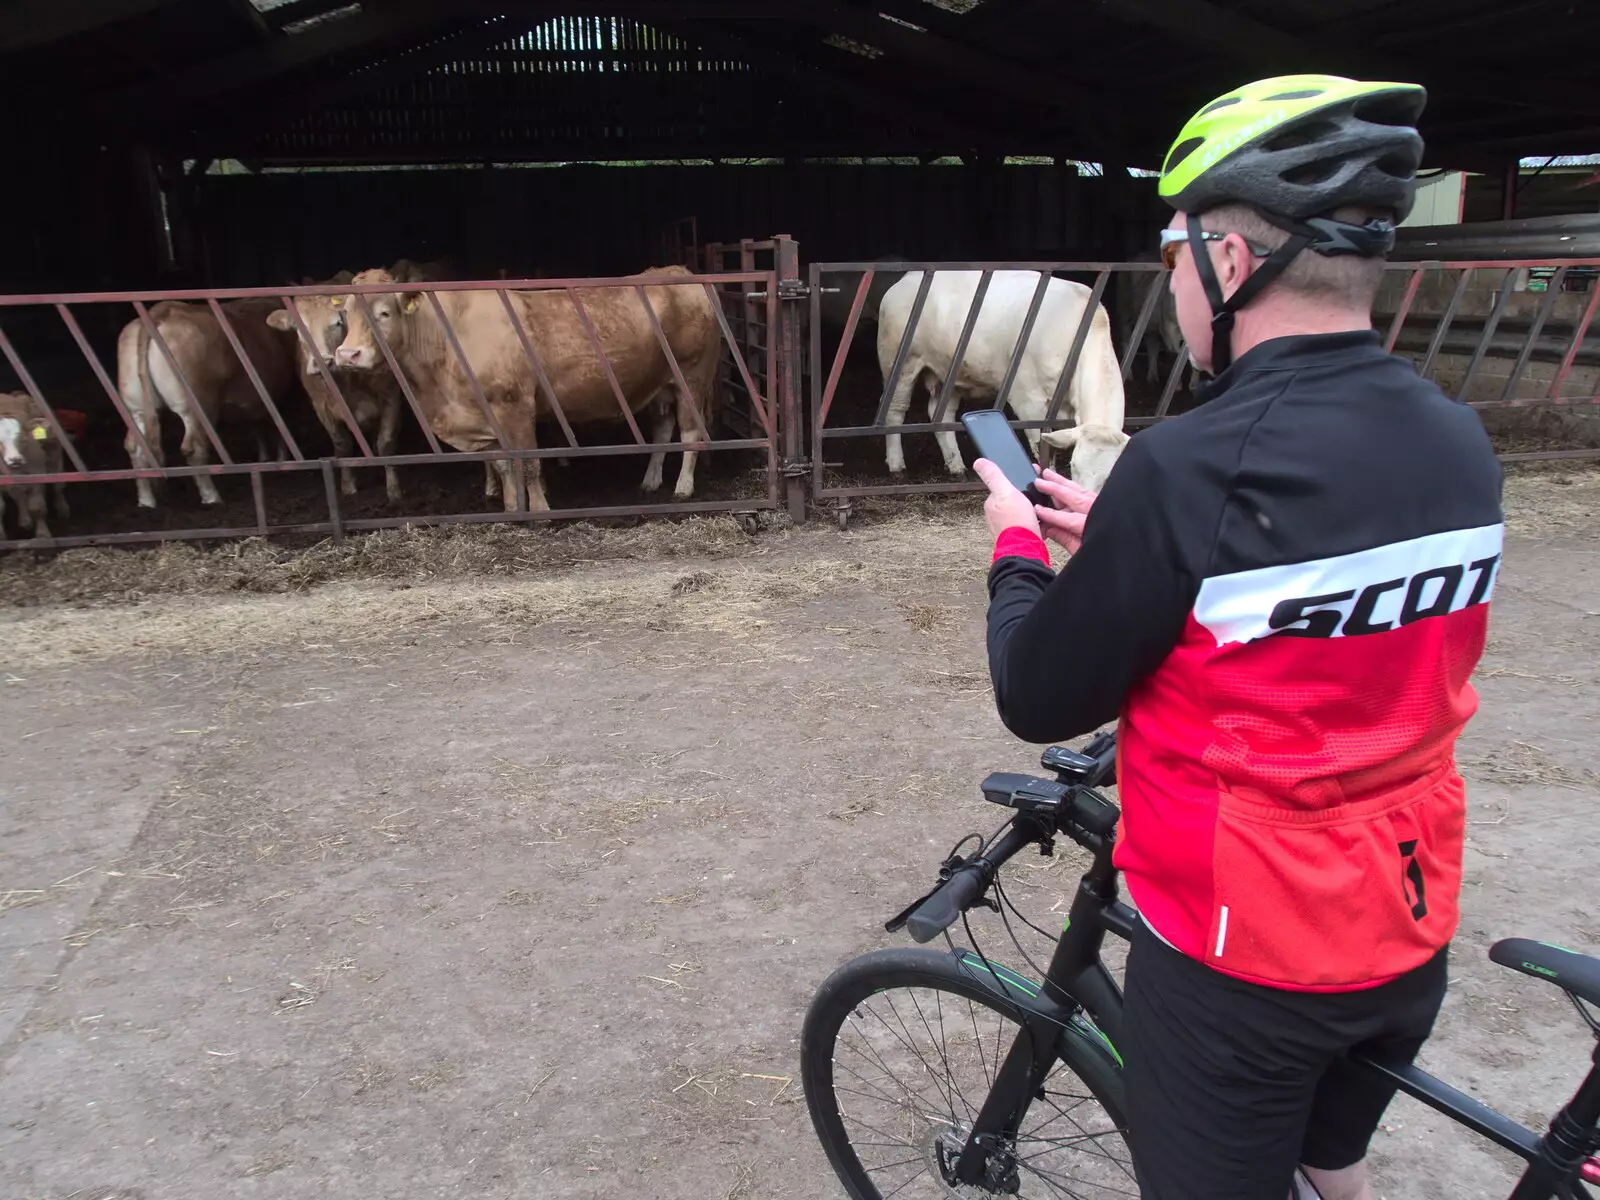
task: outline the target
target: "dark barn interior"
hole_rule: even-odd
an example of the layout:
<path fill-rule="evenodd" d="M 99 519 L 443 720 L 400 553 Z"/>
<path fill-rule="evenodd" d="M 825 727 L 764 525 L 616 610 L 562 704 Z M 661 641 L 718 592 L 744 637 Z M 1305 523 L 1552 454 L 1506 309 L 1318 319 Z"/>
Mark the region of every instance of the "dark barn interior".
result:
<path fill-rule="evenodd" d="M 276 283 L 411 256 L 454 254 L 475 275 L 586 274 L 638 269 L 668 253 L 668 225 L 692 217 L 700 241 L 792 233 L 808 260 L 868 256 L 1100 258 L 1142 250 L 1160 213 L 1151 179 L 1130 177 L 1125 168 L 1155 168 L 1185 115 L 1246 78 L 1302 70 L 1421 81 L 1429 87 L 1429 166 L 1474 169 L 1500 182 L 1521 155 L 1589 152 L 1600 144 L 1600 66 L 1570 51 L 1600 36 L 1600 10 L 1579 0 L 1106 0 L 1066 3 L 1056 0 L 627 0 L 550 4 L 516 0 L 12 0 L 0 10 L 0 88 L 11 122 L 11 183 L 0 202 L 9 236 L 0 291 Z"/>

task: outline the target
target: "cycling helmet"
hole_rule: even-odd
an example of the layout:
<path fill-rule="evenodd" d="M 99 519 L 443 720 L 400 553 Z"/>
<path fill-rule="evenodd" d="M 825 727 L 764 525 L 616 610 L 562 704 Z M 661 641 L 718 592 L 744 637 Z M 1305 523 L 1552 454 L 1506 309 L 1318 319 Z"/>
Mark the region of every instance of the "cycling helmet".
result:
<path fill-rule="evenodd" d="M 1305 248 L 1324 255 L 1382 256 L 1394 245 L 1394 223 L 1377 217 L 1360 226 L 1332 218 L 1336 208 L 1353 205 L 1392 211 L 1396 222 L 1410 213 L 1424 143 L 1414 126 L 1426 101 L 1426 90 L 1416 84 L 1358 81 L 1331 75 L 1290 75 L 1254 82 L 1215 99 L 1189 119 L 1165 158 L 1158 193 L 1178 211 L 1187 214 L 1191 249 L 1201 244 L 1199 213 L 1223 203 L 1244 203 L 1291 235 L 1233 295 L 1224 301 L 1208 253 L 1194 258 L 1213 311 L 1213 373 L 1219 373 L 1230 363 L 1233 316 Z"/>

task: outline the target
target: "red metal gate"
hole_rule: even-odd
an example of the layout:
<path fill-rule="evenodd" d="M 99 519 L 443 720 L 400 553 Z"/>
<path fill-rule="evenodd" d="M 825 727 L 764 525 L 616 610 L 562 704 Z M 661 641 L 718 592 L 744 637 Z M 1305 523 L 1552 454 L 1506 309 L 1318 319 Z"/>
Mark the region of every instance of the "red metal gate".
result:
<path fill-rule="evenodd" d="M 1012 355 L 992 407 L 1005 408 L 1051 275 L 1077 276 L 1089 290 L 1089 301 L 1071 339 L 1044 418 L 1010 422 L 1018 430 L 1055 428 L 1073 423 L 1062 402 L 1086 342 L 1096 304 L 1114 308 L 1114 341 L 1128 398 L 1125 428 L 1132 430 L 1166 418 L 1192 401 L 1185 379 L 1192 374 L 1189 354 L 1171 310 L 1166 273 L 1158 263 L 1032 262 L 884 262 L 813 263 L 809 270 L 811 496 L 845 521 L 854 497 L 963 492 L 982 488 L 975 480 L 888 481 L 881 457 L 875 465 L 848 447 L 897 435 L 956 433 L 962 429 L 951 409 L 953 387 L 995 271 L 1029 271 L 1040 277 L 1031 305 L 1008 340 Z M 1412 358 L 1423 377 L 1435 379 L 1447 393 L 1477 409 L 1600 404 L 1600 336 L 1590 337 L 1600 291 L 1593 269 L 1600 259 L 1559 262 L 1483 262 L 1390 264 L 1373 319 L 1391 351 Z M 979 279 L 929 422 L 890 424 L 889 411 L 935 272 L 977 271 Z M 922 272 L 905 331 L 887 367 L 863 351 L 863 329 L 873 321 L 884 278 Z M 1506 453 L 1505 461 L 1600 458 L 1600 448 Z M 1161 360 L 1161 369 L 1139 378 L 1135 373 L 1141 351 Z"/>
<path fill-rule="evenodd" d="M 762 347 L 755 361 L 727 318 L 719 291 L 730 287 L 776 294 L 777 274 L 771 269 L 684 275 L 365 285 L 0 297 L 0 349 L 25 393 L 12 401 L 33 406 L 27 422 L 42 445 L 60 448 L 60 470 L 26 472 L 0 463 L 0 494 L 22 501 L 32 489 L 62 485 L 93 500 L 75 503 L 75 523 L 88 531 L 50 538 L 0 540 L 0 550 L 291 533 L 333 534 L 402 526 L 772 509 L 780 502 L 779 408 L 770 385 L 778 376 L 776 343 Z M 347 400 L 327 351 L 318 355 L 317 370 L 359 455 L 317 455 L 331 433 L 308 421 L 304 395 L 273 394 L 220 302 L 257 296 L 281 302 L 302 339 L 311 340 L 300 301 L 307 296 L 345 297 L 370 320 L 375 296 L 399 290 L 433 310 L 449 356 L 461 365 L 474 403 L 494 433 L 494 448 L 450 453 L 429 421 L 439 401 L 421 379 L 410 379 L 375 323 L 383 354 L 426 449 L 410 453 L 377 454 Z M 336 477 L 347 468 L 438 468 L 461 463 L 508 463 L 521 491 L 528 461 L 618 459 L 637 465 L 643 456 L 688 452 L 720 459 L 741 455 L 752 468 L 731 476 L 714 472 L 713 497 L 686 500 L 613 502 L 614 492 L 541 511 L 463 511 L 458 498 L 441 510 L 421 502 L 413 512 L 373 511 L 372 503 L 341 496 Z M 689 387 L 645 287 L 703 287 L 716 310 L 723 361 L 740 383 L 748 425 L 742 436 L 719 437 L 682 428 L 671 441 L 648 441 L 636 415 L 651 398 L 625 395 L 589 310 L 597 294 L 630 293 L 639 298 L 678 387 Z M 261 428 L 281 439 L 282 461 L 244 461 L 197 397 L 207 384 L 187 371 L 150 314 L 151 304 L 182 300 L 215 317 L 232 357 L 248 379 L 250 403 L 260 402 Z M 439 299 L 448 292 L 494 292 L 517 338 L 507 350 L 539 397 L 538 416 L 559 428 L 539 446 L 515 445 L 502 429 L 479 373 Z M 512 295 L 520 291 L 565 293 L 619 406 L 612 421 L 587 424 L 568 420 L 536 344 L 538 337 L 514 311 Z M 181 385 L 182 403 L 194 416 L 190 437 L 200 451 L 191 465 L 162 465 L 147 437 L 160 437 L 159 428 L 142 428 L 106 367 L 105 356 L 129 316 L 145 331 L 158 360 Z M 221 523 L 186 510 L 129 520 L 134 481 L 237 477 L 250 479 L 250 520 Z M 303 481 L 276 516 L 265 481 Z"/>

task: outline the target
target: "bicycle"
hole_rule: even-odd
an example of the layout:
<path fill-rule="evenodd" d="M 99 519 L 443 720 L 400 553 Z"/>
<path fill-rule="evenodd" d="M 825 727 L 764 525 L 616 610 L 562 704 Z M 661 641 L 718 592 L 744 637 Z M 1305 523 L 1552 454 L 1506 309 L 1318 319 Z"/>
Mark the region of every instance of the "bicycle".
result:
<path fill-rule="evenodd" d="M 1053 746 L 1040 760 L 1053 779 L 1010 773 L 993 773 L 981 784 L 984 797 L 1016 812 L 998 832 L 964 857 L 965 837 L 944 861 L 936 887 L 886 924 L 891 934 L 905 928 L 919 944 L 944 934 L 950 951 L 900 948 L 871 951 L 844 964 L 821 985 L 805 1017 L 801 1049 L 803 1086 L 812 1121 L 835 1172 L 855 1200 L 944 1196 L 1138 1197 L 1127 1145 L 1118 1041 L 1123 997 L 1101 954 L 1108 933 L 1128 940 L 1140 918 L 1120 899 L 1112 854 L 1121 810 L 1096 789 L 1114 781 L 1115 735 L 1101 733 L 1080 752 Z M 1394 1083 L 1399 1089 L 1528 1163 L 1509 1200 L 1593 1200 L 1600 1181 L 1600 1050 L 1598 1044 L 1587 1077 L 1541 1136 L 1418 1068 L 1352 1055 L 1352 1061 Z M 999 913 L 1018 950 L 1027 958 L 1007 911 L 1026 921 L 1007 898 L 997 871 L 1030 845 L 1048 857 L 1062 833 L 1091 854 L 1048 966 L 1033 980 L 954 943 L 947 932 L 959 919 L 976 947 L 965 913 L 980 903 Z M 1584 1004 L 1600 1006 L 1600 959 L 1517 937 L 1493 944 L 1491 960 L 1562 987 L 1599 1039 L 1600 1024 Z"/>

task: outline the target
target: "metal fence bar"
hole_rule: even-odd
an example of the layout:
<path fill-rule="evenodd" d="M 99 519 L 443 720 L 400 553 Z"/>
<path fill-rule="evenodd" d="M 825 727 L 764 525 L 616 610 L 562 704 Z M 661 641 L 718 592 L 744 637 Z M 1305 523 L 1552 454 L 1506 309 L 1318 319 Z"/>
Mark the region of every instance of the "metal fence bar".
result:
<path fill-rule="evenodd" d="M 1419 266 L 1412 269 L 1402 300 L 1392 320 L 1384 345 L 1386 353 L 1393 353 L 1401 330 L 1412 306 L 1420 285 L 1425 267 Z"/>
<path fill-rule="evenodd" d="M 1152 277 L 1135 324 L 1124 352 L 1124 360 L 1122 364 L 1122 377 L 1125 384 L 1130 378 L 1134 363 L 1160 299 L 1161 291 L 1169 285 L 1166 272 Z"/>
<path fill-rule="evenodd" d="M 266 535 L 268 527 L 264 496 L 263 475 L 259 472 L 251 472 L 249 476 L 253 502 L 257 519 L 257 532 L 261 535 Z"/>
<path fill-rule="evenodd" d="M 1556 271 L 1547 288 L 1527 337 L 1519 353 L 1501 396 L 1501 402 L 1508 404 L 1515 399 L 1516 390 L 1538 340 L 1553 309 L 1568 269 L 1563 266 Z"/>
<path fill-rule="evenodd" d="M 321 351 L 312 338 L 293 297 L 286 296 L 280 298 L 293 320 L 300 335 L 312 349 L 313 357 L 320 376 L 338 404 L 340 413 L 364 458 L 370 458 L 374 456 L 355 417 Z M 270 408 L 274 421 L 283 429 L 274 405 Z"/>
<path fill-rule="evenodd" d="M 1597 307 L 1600 303 L 1600 286 L 1596 286 L 1591 292 L 1582 316 L 1575 328 L 1573 338 L 1550 385 L 1546 398 L 1553 400 L 1558 398 L 1572 367 L 1579 349 L 1593 320 Z"/>
<path fill-rule="evenodd" d="M 364 284 L 334 285 L 325 282 L 287 287 L 261 287 L 20 294 L 0 295 L 0 308 L 56 304 L 157 302 L 161 301 L 202 301 L 214 297 L 220 299 L 255 298 L 281 299 L 284 295 L 299 296 L 338 294 L 371 295 L 393 293 L 397 284 L 391 281 Z M 559 291 L 577 287 L 631 287 L 641 283 L 648 285 L 682 286 L 704 282 L 719 284 L 760 283 L 767 273 L 730 271 L 689 277 L 679 274 L 659 276 L 651 275 L 494 280 L 490 286 L 522 291 Z M 485 281 L 463 280 L 455 281 L 431 281 L 413 288 L 442 292 L 485 290 Z"/>
<path fill-rule="evenodd" d="M 1020 367 L 1039 311 L 1045 298 L 1052 276 L 1042 271 L 1018 336 L 1011 358 L 992 407 L 996 410 L 1003 410 Z"/>
<path fill-rule="evenodd" d="M 1180 380 L 1192 361 L 1192 354 L 1186 342 L 1182 347 L 1170 371 L 1157 406 L 1156 419 L 1164 419 L 1168 414 Z"/>
<path fill-rule="evenodd" d="M 668 362 L 675 383 L 685 401 L 686 406 L 694 412 L 699 435 L 706 443 L 711 440 L 710 432 L 706 425 L 701 407 L 709 397 L 699 397 L 691 391 L 656 313 L 643 286 L 634 289 L 645 310 L 657 342 Z"/>
<path fill-rule="evenodd" d="M 1440 318 L 1422 364 L 1417 371 L 1423 379 L 1431 379 L 1434 366 L 1457 309 L 1473 274 L 1473 268 L 1466 268 L 1461 271 L 1460 277 L 1444 312 Z"/>
<path fill-rule="evenodd" d="M 216 298 L 209 298 L 207 305 L 223 331 L 267 411 L 285 445 L 296 460 L 303 458 L 299 448 L 262 381 L 226 315 Z M 320 359 L 320 351 L 313 345 L 313 353 Z M 298 370 L 298 355 L 295 363 Z"/>
<path fill-rule="evenodd" d="M 1100 271 L 1087 301 L 1062 373 L 1056 384 L 1047 414 L 1047 420 L 1057 420 L 1066 391 L 1075 373 L 1095 315 L 1099 312 L 1104 292 L 1110 277 L 1110 270 Z"/>
<path fill-rule="evenodd" d="M 18 376 L 29 396 L 46 416 L 68 457 L 81 472 L 87 469 L 72 440 L 67 436 L 52 407 L 44 397 L 36 382 L 4 331 L 0 329 L 0 348 Z M 126 416 L 120 397 L 104 378 L 104 374 L 75 321 L 69 321 L 69 327 L 76 335 L 81 350 L 91 358 L 91 364 L 107 385 L 117 407 Z M 135 431 L 141 446 L 147 449 L 142 436 Z"/>
<path fill-rule="evenodd" d="M 233 460 L 218 436 L 208 415 L 198 400 L 186 376 L 178 365 L 175 357 L 142 301 L 134 301 L 133 305 L 137 315 L 153 344 L 158 344 L 166 361 L 181 385 L 194 415 L 223 464 L 231 464 Z M 151 397 L 146 400 L 153 405 L 153 411 L 159 412 L 159 406 L 155 406 L 155 399 Z"/>
<path fill-rule="evenodd" d="M 543 389 L 568 445 L 575 446 L 579 444 L 558 397 L 545 372 L 525 328 L 510 299 L 506 289 L 500 287 L 497 292 L 510 322 L 517 335 L 521 346 L 536 380 L 536 390 Z"/>
<path fill-rule="evenodd" d="M 360 308 L 393 376 L 407 401 L 433 453 L 440 456 L 444 453 L 427 417 L 388 342 L 373 314 L 366 296 L 359 294 L 353 297 Z"/>
<path fill-rule="evenodd" d="M 762 397 L 758 391 L 737 344 L 726 313 L 716 299 L 711 285 L 705 285 L 706 292 L 711 296 L 721 332 L 729 347 L 731 357 L 740 374 L 752 403 L 769 439 L 774 436 L 772 418 Z"/>
<path fill-rule="evenodd" d="M 936 422 L 942 419 L 955 388 L 970 340 L 981 312 L 982 306 L 993 277 L 993 271 L 985 271 L 981 273 L 950 363 L 941 387 L 935 410 L 929 415 Z"/>
<path fill-rule="evenodd" d="M 880 427 L 886 424 L 889 407 L 898 385 L 915 331 L 920 320 L 933 279 L 934 271 L 924 269 L 911 311 L 882 394 L 874 423 Z M 841 354 L 847 353 L 848 345 L 841 341 Z"/>
<path fill-rule="evenodd" d="M 623 391 L 579 295 L 575 288 L 567 288 L 566 292 L 573 305 L 580 322 L 598 358 L 623 415 L 636 441 L 642 444 L 644 439 L 636 421 L 630 404 Z"/>
<path fill-rule="evenodd" d="M 870 269 L 861 276 L 822 396 L 819 423 L 825 423 L 846 361 L 875 272 Z M 902 355 L 896 358 L 896 367 L 890 381 L 898 377 L 898 371 L 903 359 Z M 820 331 L 820 323 L 812 326 L 814 338 Z M 909 342 L 909 329 L 902 343 L 902 351 Z M 883 409 L 886 413 L 889 394 L 886 390 Z M 925 293 L 925 289 L 919 293 L 919 301 Z"/>
<path fill-rule="evenodd" d="M 481 412 L 502 449 L 510 450 L 510 445 L 453 328 L 447 318 L 435 292 L 428 290 L 427 294 L 436 317 L 439 321 L 449 344 L 458 361 L 479 405 Z"/>
<path fill-rule="evenodd" d="M 1479 341 L 1459 389 L 1457 401 L 1466 400 L 1470 395 L 1472 385 L 1479 371 L 1491 341 L 1510 299 L 1516 279 L 1516 272 L 1508 268 L 1491 312 L 1485 322 Z"/>

